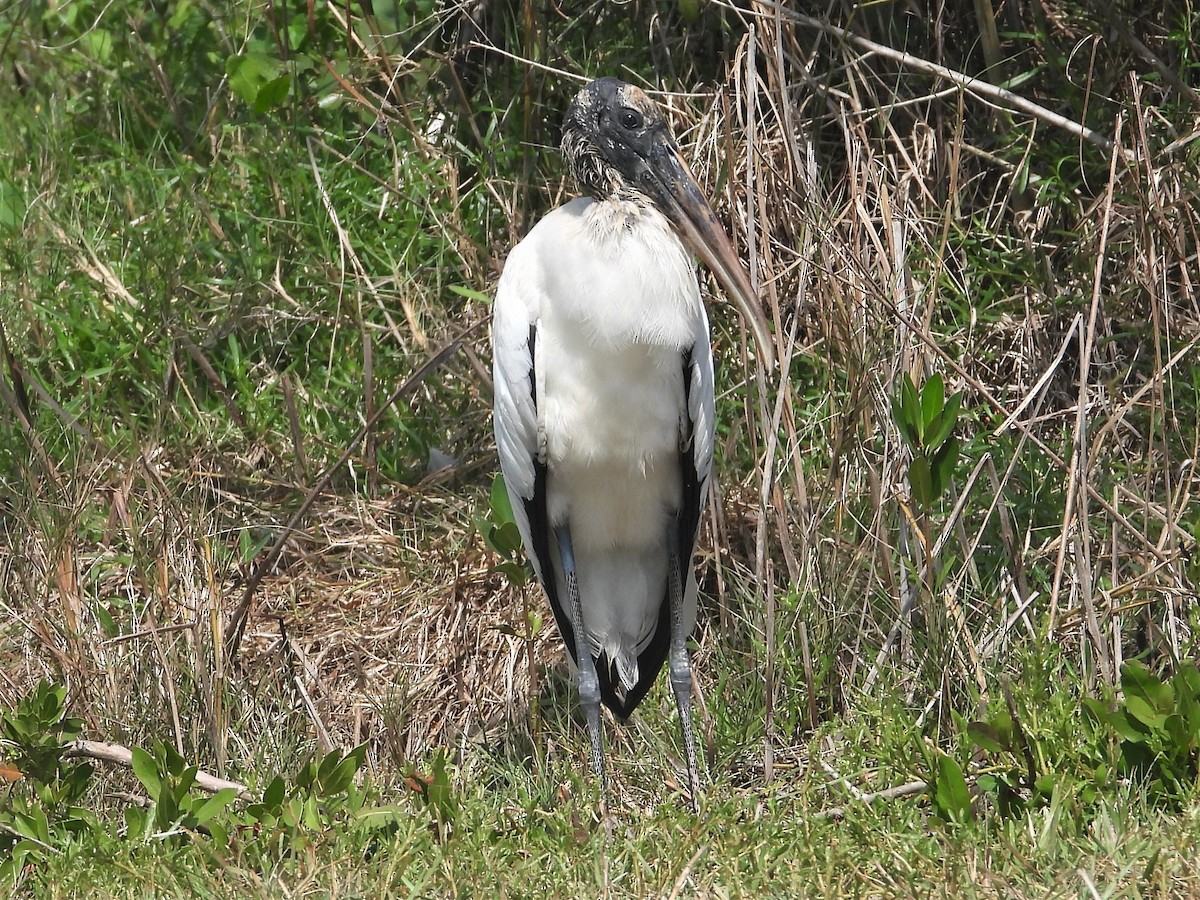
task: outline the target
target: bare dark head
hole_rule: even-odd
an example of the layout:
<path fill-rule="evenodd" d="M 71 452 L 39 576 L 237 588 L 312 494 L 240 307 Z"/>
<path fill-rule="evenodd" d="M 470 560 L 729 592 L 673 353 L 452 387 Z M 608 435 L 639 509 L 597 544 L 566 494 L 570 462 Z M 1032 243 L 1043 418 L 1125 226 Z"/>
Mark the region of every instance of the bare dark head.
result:
<path fill-rule="evenodd" d="M 612 77 L 604 77 L 591 82 L 578 93 L 568 110 L 563 122 L 562 151 L 580 187 L 597 199 L 607 199 L 621 194 L 646 193 L 646 182 L 651 179 L 649 169 L 657 145 L 676 152 L 673 138 L 657 106 L 642 90 Z"/>
<path fill-rule="evenodd" d="M 671 222 L 680 238 L 712 269 L 751 327 L 762 359 L 773 367 L 773 348 L 770 333 L 745 271 L 705 197 L 685 163 L 658 106 L 641 90 L 610 76 L 592 81 L 577 94 L 563 121 L 562 151 L 579 185 L 598 201 L 619 200 L 643 201 L 653 205 Z"/>

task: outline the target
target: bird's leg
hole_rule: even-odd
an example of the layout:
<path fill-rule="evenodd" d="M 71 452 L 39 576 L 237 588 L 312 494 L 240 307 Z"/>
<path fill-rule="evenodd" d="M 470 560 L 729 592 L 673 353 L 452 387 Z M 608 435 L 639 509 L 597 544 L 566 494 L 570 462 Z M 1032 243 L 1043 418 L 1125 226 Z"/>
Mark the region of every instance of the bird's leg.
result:
<path fill-rule="evenodd" d="M 600 685 L 584 622 L 575 563 L 569 529 L 565 523 L 554 528 L 558 545 L 567 594 L 568 606 L 575 638 L 575 653 L 578 669 L 578 685 L 580 700 L 586 714 L 591 747 L 591 759 L 592 767 L 599 784 L 601 817 L 607 821 L 607 795 L 604 765 L 600 709 Z"/>
<path fill-rule="evenodd" d="M 669 655 L 670 679 L 679 712 L 684 741 L 691 799 L 694 812 L 699 813 L 699 795 L 700 789 L 694 736 L 691 718 L 691 700 L 692 678 L 686 642 L 687 636 L 683 613 L 684 601 L 680 559 L 678 551 L 672 548 L 668 565 L 669 597 L 671 616 L 671 637 Z"/>

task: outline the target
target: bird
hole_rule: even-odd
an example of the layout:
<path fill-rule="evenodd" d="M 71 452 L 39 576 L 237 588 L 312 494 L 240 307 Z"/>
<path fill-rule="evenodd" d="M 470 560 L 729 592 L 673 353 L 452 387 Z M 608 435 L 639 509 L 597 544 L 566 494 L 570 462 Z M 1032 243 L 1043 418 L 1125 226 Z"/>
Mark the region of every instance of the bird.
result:
<path fill-rule="evenodd" d="M 563 118 L 561 152 L 583 195 L 547 213 L 510 252 L 498 282 L 492 317 L 494 428 L 500 467 L 520 534 L 574 667 L 590 740 L 590 763 L 599 786 L 601 809 L 608 810 L 600 705 L 624 721 L 637 708 L 666 663 L 681 725 L 692 808 L 699 813 L 700 787 L 691 712 L 692 673 L 686 642 L 696 621 L 698 588 L 692 559 L 713 464 L 715 409 L 713 357 L 693 252 L 714 272 L 750 328 L 761 359 L 773 366 L 772 336 L 745 270 L 685 161 L 659 108 L 643 90 L 611 76 L 592 80 L 577 93 Z"/>

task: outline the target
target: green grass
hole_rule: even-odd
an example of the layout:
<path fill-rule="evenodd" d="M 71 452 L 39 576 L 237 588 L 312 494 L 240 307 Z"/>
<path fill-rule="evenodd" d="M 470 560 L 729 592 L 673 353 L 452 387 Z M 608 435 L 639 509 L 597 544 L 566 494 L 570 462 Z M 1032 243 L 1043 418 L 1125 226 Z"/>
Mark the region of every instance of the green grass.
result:
<path fill-rule="evenodd" d="M 19 4 L 0 13 L 0 537 L 0 712 L 14 716 L 42 680 L 64 687 L 59 711 L 0 748 L 0 849 L 38 833 L 11 878 L 21 896 L 791 896 L 1200 897 L 1199 740 L 1122 689 L 1119 664 L 1136 658 L 1167 680 L 1197 654 L 1195 460 L 1200 457 L 1200 386 L 1188 347 L 1200 318 L 1193 287 L 1199 193 L 1189 101 L 1129 43 L 1082 10 L 1030 9 L 1027 22 L 1001 22 L 1002 76 L 1019 95 L 1112 136 L 1144 155 L 1109 172 L 1109 155 L 1021 112 L 1001 112 L 790 20 L 757 23 L 758 92 L 747 97 L 747 25 L 716 3 L 551 7 L 494 4 L 472 32 L 444 4 L 306 4 L 175 4 L 165 13 L 120 1 Z M 758 370 L 735 317 L 711 304 L 718 369 L 718 481 L 698 560 L 703 612 L 693 643 L 706 791 L 698 818 L 680 793 L 681 748 L 671 691 L 658 684 L 630 723 L 606 725 L 612 834 L 598 821 L 583 726 L 559 642 L 536 588 L 517 588 L 484 537 L 495 463 L 489 420 L 487 301 L 506 252 L 544 211 L 571 193 L 553 148 L 574 81 L 465 44 L 470 38 L 571 73 L 618 73 L 668 90 L 680 143 L 748 257 L 747 221 L 756 227 L 754 267 L 780 336 L 796 335 L 786 377 Z M 936 372 L 964 398 L 956 433 L 962 452 L 946 492 L 920 501 L 892 401 L 907 374 L 919 389 Z M 86 780 L 56 748 L 78 735 L 150 751 L 161 741 L 187 763 L 246 784 L 254 796 L 197 818 L 209 794 L 178 787 L 181 830 L 152 778 L 103 761 Z M 921 29 L 886 3 L 832 15 L 855 33 L 974 75 L 982 70 L 976 4 L 954 3 Z M 1188 4 L 1129 24 L 1162 64 L 1197 86 Z M 391 391 L 453 340 L 462 346 L 385 414 L 287 535 L 285 524 Z M 308 762 L 363 747 L 353 780 L 312 787 Z M 763 423 L 781 402 L 772 504 L 762 508 Z M 225 653 L 247 583 L 259 575 L 236 656 Z M 1081 341 L 1092 341 L 1084 424 L 1077 418 Z M 305 808 L 296 822 L 266 801 L 274 789 Z M 1138 709 L 1151 720 L 1141 744 L 1122 711 Z M 864 803 L 865 795 L 917 782 L 928 786 Z M 51 755 L 38 763 L 20 754 L 35 739 Z M 760 520 L 768 571 L 756 572 Z M 743 111 L 757 103 L 753 148 Z"/>
<path fill-rule="evenodd" d="M 49 861 L 41 868 L 42 896 L 137 896 L 149 886 L 159 896 L 274 896 L 299 892 L 341 896 L 422 895 L 504 890 L 517 893 L 667 895 L 679 884 L 687 894 L 743 896 L 907 896 L 933 893 L 959 896 L 1076 895 L 1089 880 L 1105 895 L 1191 896 L 1197 883 L 1196 808 L 1166 819 L 1127 788 L 1101 796 L 1080 816 L 1077 797 L 1069 796 L 1014 821 L 983 812 L 975 822 L 951 825 L 933 816 L 920 796 L 856 805 L 828 773 L 805 765 L 785 772 L 772 785 L 738 786 L 720 780 L 709 788 L 700 817 L 694 817 L 675 796 L 642 796 L 617 803 L 611 840 L 595 822 L 592 786 L 577 784 L 572 761 L 561 760 L 536 773 L 496 758 L 468 743 L 451 769 L 453 812 L 436 827 L 434 813 L 403 786 L 369 789 L 368 804 L 386 802 L 394 812 L 382 827 L 340 815 L 283 856 L 265 853 L 250 833 L 237 834 L 223 848 L 203 839 L 110 840 Z M 915 729 L 903 707 L 892 705 L 873 714 L 865 710 L 858 725 L 823 728 L 808 744 L 813 758 L 833 758 L 844 775 L 866 788 L 897 774 L 875 761 L 875 753 L 897 761 L 912 749 Z M 653 766 L 633 762 L 619 748 L 611 757 L 623 775 L 636 770 L 643 785 L 653 780 Z M 846 806 L 845 819 L 829 820 L 819 814 L 834 804 Z M 1049 707 L 1047 714 L 1070 719 L 1070 711 Z M 1031 731 L 1043 731 L 1042 723 L 1029 721 Z"/>

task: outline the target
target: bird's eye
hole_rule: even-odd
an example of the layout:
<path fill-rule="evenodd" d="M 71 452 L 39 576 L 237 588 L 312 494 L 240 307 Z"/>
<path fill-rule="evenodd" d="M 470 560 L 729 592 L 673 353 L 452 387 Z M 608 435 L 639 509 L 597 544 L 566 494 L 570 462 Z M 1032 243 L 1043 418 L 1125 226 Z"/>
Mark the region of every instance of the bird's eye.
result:
<path fill-rule="evenodd" d="M 640 128 L 643 123 L 643 117 L 639 112 L 633 109 L 627 108 L 620 112 L 619 119 L 622 126 L 628 130 L 635 130 Z"/>

